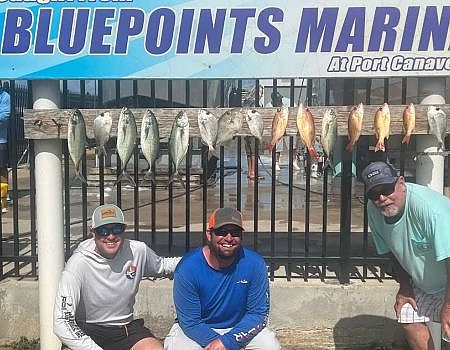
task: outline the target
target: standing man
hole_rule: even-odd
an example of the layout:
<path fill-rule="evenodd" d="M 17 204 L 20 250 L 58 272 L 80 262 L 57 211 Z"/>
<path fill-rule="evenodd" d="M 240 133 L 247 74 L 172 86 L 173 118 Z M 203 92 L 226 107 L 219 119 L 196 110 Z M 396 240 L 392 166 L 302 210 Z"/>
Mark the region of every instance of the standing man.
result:
<path fill-rule="evenodd" d="M 2 87 L 0 83 L 0 181 L 1 203 L 2 213 L 7 213 L 8 176 L 8 133 L 10 113 L 11 110 L 10 97 L 9 93 L 7 91 L 8 85 L 6 81 Z"/>
<path fill-rule="evenodd" d="M 92 238 L 82 241 L 68 261 L 60 279 L 54 309 L 54 332 L 65 346 L 64 349 L 83 350 L 87 349 L 98 350 L 104 349 L 113 350 L 163 350 L 162 345 L 144 325 L 143 319 L 133 319 L 133 309 L 136 295 L 142 277 L 173 273 L 180 258 L 163 258 L 159 256 L 143 242 L 125 239 L 123 235 L 126 227 L 122 210 L 114 204 L 106 204 L 95 208 L 92 217 Z"/>
<path fill-rule="evenodd" d="M 280 346 L 274 332 L 266 327 L 269 313 L 270 296 L 266 264 L 261 256 L 254 251 L 241 246 L 243 227 L 242 213 L 232 208 L 218 208 L 211 215 L 206 233 L 207 245 L 196 249 L 185 255 L 176 270 L 174 278 L 174 299 L 177 315 L 177 321 L 173 326 L 165 340 L 165 350 L 237 350 L 244 349 L 263 350 L 279 350 Z"/>
<path fill-rule="evenodd" d="M 375 162 L 368 165 L 362 173 L 366 194 L 369 200 L 367 207 L 369 222 L 376 248 L 379 254 L 389 254 L 393 263 L 396 279 L 400 285 L 394 308 L 397 317 L 402 326 L 409 345 L 412 350 L 434 350 L 434 345 L 426 322 L 433 321 L 441 323 L 443 339 L 450 338 L 450 260 L 450 199 L 424 186 L 406 182 L 402 176 L 397 176 L 396 171 L 386 162 Z M 446 349 L 450 349 L 449 342 Z"/>

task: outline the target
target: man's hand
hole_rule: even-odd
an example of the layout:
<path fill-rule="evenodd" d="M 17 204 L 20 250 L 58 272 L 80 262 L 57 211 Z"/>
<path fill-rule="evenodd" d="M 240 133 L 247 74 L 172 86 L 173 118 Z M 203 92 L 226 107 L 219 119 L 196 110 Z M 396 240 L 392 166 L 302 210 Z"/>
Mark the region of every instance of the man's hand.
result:
<path fill-rule="evenodd" d="M 224 345 L 219 338 L 217 338 L 208 344 L 204 349 L 207 350 L 226 350 L 225 346 Z"/>
<path fill-rule="evenodd" d="M 413 291 L 412 288 L 407 287 L 409 288 L 400 288 L 396 296 L 396 301 L 394 307 L 394 308 L 397 318 L 399 317 L 401 308 L 403 307 L 403 305 L 408 303 L 416 310 L 418 309 Z"/>
<path fill-rule="evenodd" d="M 441 310 L 440 315 L 441 324 L 443 335 L 445 335 L 447 339 L 450 339 L 450 304 L 446 302 L 444 302 Z"/>

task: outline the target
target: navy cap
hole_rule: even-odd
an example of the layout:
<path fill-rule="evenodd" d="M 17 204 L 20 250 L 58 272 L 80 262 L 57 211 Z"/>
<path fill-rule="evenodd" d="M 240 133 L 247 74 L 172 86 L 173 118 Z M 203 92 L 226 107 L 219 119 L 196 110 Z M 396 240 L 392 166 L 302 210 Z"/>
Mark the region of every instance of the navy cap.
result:
<path fill-rule="evenodd" d="M 371 163 L 363 170 L 362 175 L 362 179 L 365 184 L 366 194 L 375 187 L 380 185 L 391 184 L 395 183 L 397 176 L 396 170 L 389 164 L 379 161 Z"/>

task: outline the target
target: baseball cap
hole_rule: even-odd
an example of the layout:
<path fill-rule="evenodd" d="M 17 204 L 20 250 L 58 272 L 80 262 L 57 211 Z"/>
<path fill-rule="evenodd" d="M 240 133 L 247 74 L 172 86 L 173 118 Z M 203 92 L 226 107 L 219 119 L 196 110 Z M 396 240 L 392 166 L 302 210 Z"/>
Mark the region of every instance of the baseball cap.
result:
<path fill-rule="evenodd" d="M 116 223 L 119 224 L 125 224 L 124 216 L 122 210 L 117 206 L 113 204 L 105 204 L 97 207 L 94 211 L 92 215 L 92 228 L 94 229 L 103 225 Z"/>
<path fill-rule="evenodd" d="M 391 184 L 395 183 L 397 175 L 396 171 L 391 165 L 381 161 L 377 161 L 369 164 L 362 172 L 362 179 L 365 184 L 366 189 L 365 190 L 367 194 L 370 190 L 379 185 Z"/>
<path fill-rule="evenodd" d="M 210 217 L 209 222 L 209 229 L 216 229 L 223 226 L 228 224 L 232 224 L 237 226 L 244 230 L 243 223 L 242 214 L 238 210 L 228 207 L 223 208 L 219 208 L 214 210 Z"/>

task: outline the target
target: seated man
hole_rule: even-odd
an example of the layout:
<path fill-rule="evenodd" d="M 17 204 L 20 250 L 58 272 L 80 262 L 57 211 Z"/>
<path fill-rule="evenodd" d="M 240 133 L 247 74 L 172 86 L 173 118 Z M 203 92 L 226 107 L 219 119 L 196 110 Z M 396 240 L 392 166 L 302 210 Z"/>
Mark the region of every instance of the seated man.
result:
<path fill-rule="evenodd" d="M 242 213 L 232 208 L 219 208 L 212 213 L 206 233 L 207 245 L 194 250 L 185 255 L 176 270 L 174 278 L 174 299 L 178 322 L 174 324 L 163 344 L 166 350 L 237 350 L 241 349 L 278 350 L 280 346 L 274 332 L 267 327 L 270 302 L 268 278 L 266 264 L 259 254 L 240 245 L 243 229 Z"/>
<path fill-rule="evenodd" d="M 144 325 L 143 319 L 133 319 L 133 308 L 137 291 L 142 277 L 169 274 L 173 272 L 180 258 L 163 258 L 159 256 L 143 242 L 123 238 L 126 227 L 122 210 L 113 204 L 106 204 L 95 208 L 92 217 L 92 238 L 82 241 L 68 261 L 61 276 L 54 306 L 54 332 L 64 345 L 63 349 L 76 349 L 141 350 L 161 350 L 162 345 Z"/>

